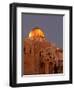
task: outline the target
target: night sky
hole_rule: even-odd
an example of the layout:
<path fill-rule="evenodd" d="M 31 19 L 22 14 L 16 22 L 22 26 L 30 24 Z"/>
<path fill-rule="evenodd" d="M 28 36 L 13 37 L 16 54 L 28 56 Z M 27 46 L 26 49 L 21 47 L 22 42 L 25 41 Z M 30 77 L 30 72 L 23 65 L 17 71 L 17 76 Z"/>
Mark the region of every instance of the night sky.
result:
<path fill-rule="evenodd" d="M 49 42 L 50 42 L 54 43 L 57 47 L 62 48 L 63 48 L 63 15 L 50 15 L 52 14 L 46 15 L 32 14 L 22 13 L 22 30 L 23 38 L 28 37 L 28 33 L 33 29 L 31 28 L 40 27 L 45 34 L 45 36 Z"/>

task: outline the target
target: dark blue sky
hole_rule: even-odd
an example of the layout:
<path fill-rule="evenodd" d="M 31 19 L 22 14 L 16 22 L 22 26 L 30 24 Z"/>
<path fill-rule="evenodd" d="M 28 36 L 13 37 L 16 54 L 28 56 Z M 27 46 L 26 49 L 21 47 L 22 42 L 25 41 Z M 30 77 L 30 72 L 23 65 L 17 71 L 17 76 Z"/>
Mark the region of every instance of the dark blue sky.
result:
<path fill-rule="evenodd" d="M 45 34 L 46 38 L 51 42 L 55 44 L 57 47 L 62 48 L 63 48 L 63 15 L 51 15 L 53 14 L 46 15 L 32 14 L 27 14 L 23 13 L 22 16 L 22 32 L 23 30 L 22 34 L 23 32 L 23 37 L 27 37 L 28 34 L 32 29 L 33 28 L 37 26 L 41 28 L 42 28 L 42 30 Z"/>

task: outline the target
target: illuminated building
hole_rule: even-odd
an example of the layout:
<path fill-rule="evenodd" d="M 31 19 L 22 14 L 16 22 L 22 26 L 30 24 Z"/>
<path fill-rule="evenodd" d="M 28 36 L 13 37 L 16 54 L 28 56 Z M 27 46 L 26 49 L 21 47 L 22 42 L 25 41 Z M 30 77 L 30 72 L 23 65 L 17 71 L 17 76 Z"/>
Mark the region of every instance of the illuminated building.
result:
<path fill-rule="evenodd" d="M 47 40 L 46 41 L 45 35 L 40 28 L 36 27 L 37 28 L 33 28 L 33 30 L 29 33 L 29 37 L 25 38 L 24 42 L 23 51 L 24 52 L 23 57 L 24 55 L 23 60 L 23 64 L 24 62 L 23 67 L 23 74 L 25 75 L 40 74 L 50 74 L 59 73 L 63 73 L 63 51 L 59 48 L 56 47 L 51 43 Z"/>

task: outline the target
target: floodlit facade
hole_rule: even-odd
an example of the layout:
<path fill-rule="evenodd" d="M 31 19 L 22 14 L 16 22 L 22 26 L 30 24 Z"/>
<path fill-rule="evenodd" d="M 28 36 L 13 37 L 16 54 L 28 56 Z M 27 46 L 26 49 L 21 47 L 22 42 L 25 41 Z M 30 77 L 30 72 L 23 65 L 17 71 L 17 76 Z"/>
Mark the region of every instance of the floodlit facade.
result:
<path fill-rule="evenodd" d="M 47 40 L 46 41 L 45 35 L 41 30 L 40 32 L 40 28 L 35 28 L 32 30 L 33 31 L 29 33 L 29 37 L 24 39 L 23 52 L 23 74 L 26 75 L 41 74 L 50 74 L 59 73 L 63 73 L 63 50 L 54 46 L 54 45 Z"/>

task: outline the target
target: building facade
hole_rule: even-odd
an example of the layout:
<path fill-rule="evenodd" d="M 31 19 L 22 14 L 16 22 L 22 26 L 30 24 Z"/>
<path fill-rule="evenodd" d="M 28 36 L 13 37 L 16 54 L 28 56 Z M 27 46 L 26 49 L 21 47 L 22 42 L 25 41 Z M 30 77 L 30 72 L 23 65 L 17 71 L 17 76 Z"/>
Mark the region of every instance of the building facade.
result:
<path fill-rule="evenodd" d="M 44 38 L 40 38 L 35 40 L 30 39 L 26 39 L 24 42 L 23 51 L 24 52 L 23 56 L 24 56 L 23 61 L 24 65 L 23 63 L 23 74 L 26 75 L 41 74 L 50 74 L 59 73 L 63 73 L 63 51 L 62 50 L 55 47 L 46 40 Z"/>

